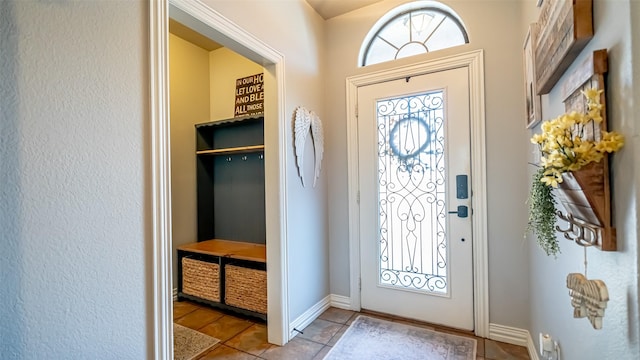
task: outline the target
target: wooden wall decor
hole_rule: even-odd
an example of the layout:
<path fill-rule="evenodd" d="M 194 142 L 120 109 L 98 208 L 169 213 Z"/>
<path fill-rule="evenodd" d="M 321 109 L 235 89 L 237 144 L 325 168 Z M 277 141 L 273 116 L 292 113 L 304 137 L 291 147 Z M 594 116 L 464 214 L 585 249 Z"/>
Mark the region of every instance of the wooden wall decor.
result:
<path fill-rule="evenodd" d="M 583 246 L 595 246 L 604 251 L 616 251 L 616 229 L 612 226 L 609 169 L 609 159 L 606 155 L 600 162 L 590 164 L 577 171 L 563 174 L 563 182 L 558 185 L 558 190 L 559 199 L 567 211 L 566 215 L 559 212 L 559 217 L 568 223 L 568 227 L 564 230 L 558 226 L 558 230 L 564 233 L 565 238 L 572 240 Z M 586 101 L 581 91 L 593 88 L 604 91 L 601 95 L 602 115 L 603 121 L 599 124 L 592 122 L 585 127 L 584 138 L 600 140 L 602 131 L 607 131 L 605 76 L 607 69 L 607 50 L 596 50 L 575 70 L 563 86 L 565 97 L 564 101 L 566 112 L 575 111 L 586 112 Z"/>
<path fill-rule="evenodd" d="M 535 58 L 534 56 L 535 46 L 537 39 L 538 27 L 536 23 L 534 23 L 529 25 L 529 30 L 525 38 L 523 49 L 524 71 L 526 107 L 526 127 L 531 128 L 541 121 L 542 116 L 541 101 L 541 96 L 537 94 L 537 90 L 535 70 Z"/>
<path fill-rule="evenodd" d="M 606 284 L 601 280 L 589 280 L 583 275 L 579 273 L 570 273 L 567 277 L 566 282 L 567 286 L 570 290 L 571 304 L 574 309 L 574 318 L 588 318 L 594 329 L 601 329 L 606 307 L 609 300 L 609 294 Z"/>
<path fill-rule="evenodd" d="M 538 41 L 535 45 L 535 60 L 537 83 L 537 95 L 548 94 L 562 75 L 593 36 L 593 18 L 592 14 L 593 0 L 547 0 L 542 5 L 538 21 L 539 31 Z"/>

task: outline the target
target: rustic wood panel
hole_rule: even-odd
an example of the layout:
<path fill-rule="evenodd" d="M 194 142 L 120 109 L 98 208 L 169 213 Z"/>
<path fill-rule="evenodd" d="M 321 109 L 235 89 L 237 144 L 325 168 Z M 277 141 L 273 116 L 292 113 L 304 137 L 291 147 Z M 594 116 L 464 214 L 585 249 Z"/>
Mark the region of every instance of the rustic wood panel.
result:
<path fill-rule="evenodd" d="M 584 113 L 587 111 L 587 102 L 581 91 L 593 88 L 602 89 L 604 85 L 602 80 L 597 76 L 595 76 L 589 80 L 567 97 L 564 102 L 565 104 L 565 111 L 568 112 L 574 111 Z M 603 98 L 604 94 L 601 97 L 601 102 L 603 106 L 603 122 L 599 124 L 592 122 L 585 124 L 583 138 L 599 141 L 601 138 L 601 131 L 607 129 L 606 120 L 606 104 Z"/>
<path fill-rule="evenodd" d="M 592 79 L 595 74 L 605 74 L 608 70 L 608 57 L 606 49 L 602 49 L 591 52 L 583 61 L 567 78 L 563 85 L 563 98 L 565 102 L 568 97 L 576 93 L 576 90 L 582 87 L 588 82 L 593 80 L 597 81 L 597 79 Z"/>
<path fill-rule="evenodd" d="M 604 227 L 605 223 L 603 222 L 607 217 L 604 210 L 605 195 L 604 186 L 604 171 L 602 162 L 589 164 L 577 172 L 563 174 L 563 183 L 559 184 L 561 196 L 561 201 L 565 207 L 574 217 L 585 221 L 591 224 Z M 571 211 L 573 209 L 578 210 L 579 214 Z"/>
<path fill-rule="evenodd" d="M 615 251 L 617 247 L 615 229 L 612 225 L 609 168 L 609 161 L 606 155 L 600 162 L 590 164 L 575 172 L 563 175 L 564 182 L 558 185 L 560 200 L 569 214 L 578 219 L 601 228 L 601 237 L 597 245 L 602 251 Z M 574 111 L 585 112 L 587 102 L 581 91 L 593 88 L 605 90 L 605 74 L 607 70 L 607 50 L 597 50 L 592 53 L 575 71 L 567 80 L 563 86 L 566 98 L 564 102 L 566 112 Z M 600 140 L 601 132 L 607 130 L 606 98 L 604 90 L 601 99 L 603 121 L 599 124 L 591 122 L 585 129 L 584 139 Z"/>
<path fill-rule="evenodd" d="M 535 49 L 535 62 L 537 82 L 537 95 L 548 94 L 572 62 L 593 36 L 592 0 L 546 0 L 542 6 L 538 20 L 539 30 L 538 39 Z"/>

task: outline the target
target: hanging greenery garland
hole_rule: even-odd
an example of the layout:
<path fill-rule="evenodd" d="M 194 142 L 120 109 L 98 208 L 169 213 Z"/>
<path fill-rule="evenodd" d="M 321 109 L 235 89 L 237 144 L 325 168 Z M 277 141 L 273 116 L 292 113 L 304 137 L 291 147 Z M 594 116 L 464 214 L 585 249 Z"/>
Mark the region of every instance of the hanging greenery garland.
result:
<path fill-rule="evenodd" d="M 540 167 L 533 176 L 530 195 L 528 200 L 529 212 L 529 216 L 527 228 L 527 232 L 535 234 L 537 239 L 538 245 L 549 255 L 557 256 L 560 251 L 559 244 L 555 233 L 556 211 L 556 201 L 552 192 L 552 188 L 540 180 L 544 177 L 545 168 Z"/>

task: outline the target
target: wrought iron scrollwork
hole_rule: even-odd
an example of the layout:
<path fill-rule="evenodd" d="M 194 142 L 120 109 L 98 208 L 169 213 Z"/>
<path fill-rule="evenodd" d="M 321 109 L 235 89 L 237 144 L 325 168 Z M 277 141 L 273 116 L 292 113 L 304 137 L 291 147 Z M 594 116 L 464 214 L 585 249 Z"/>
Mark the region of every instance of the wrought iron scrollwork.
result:
<path fill-rule="evenodd" d="M 442 293 L 447 291 L 447 257 L 445 196 L 444 119 L 444 91 L 437 91 L 418 95 L 378 101 L 378 160 L 380 251 L 380 284 Z"/>

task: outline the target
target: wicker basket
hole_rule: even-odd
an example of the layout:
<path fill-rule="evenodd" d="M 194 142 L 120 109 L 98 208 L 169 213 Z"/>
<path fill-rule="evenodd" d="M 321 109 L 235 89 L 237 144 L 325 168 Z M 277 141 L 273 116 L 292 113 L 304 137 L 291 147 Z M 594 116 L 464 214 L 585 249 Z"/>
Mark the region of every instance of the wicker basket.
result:
<path fill-rule="evenodd" d="M 188 258 L 182 258 L 182 293 L 213 301 L 220 302 L 220 268 L 219 264 L 215 263 L 206 262 Z"/>
<path fill-rule="evenodd" d="M 230 265 L 225 265 L 225 303 L 229 305 L 263 314 L 267 314 L 267 282 L 266 271 L 259 270 Z"/>

